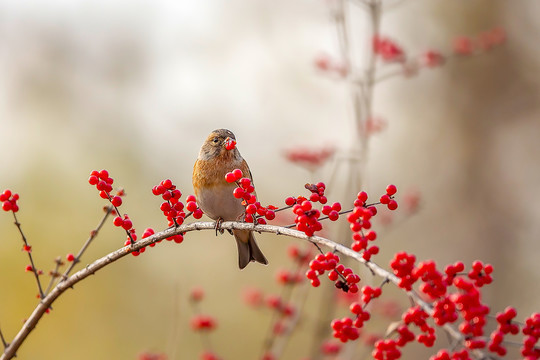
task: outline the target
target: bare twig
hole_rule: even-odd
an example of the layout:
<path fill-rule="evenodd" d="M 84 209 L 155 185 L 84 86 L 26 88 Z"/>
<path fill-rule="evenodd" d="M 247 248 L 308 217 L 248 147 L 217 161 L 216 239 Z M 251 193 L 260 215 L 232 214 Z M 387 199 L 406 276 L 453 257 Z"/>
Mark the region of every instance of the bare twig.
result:
<path fill-rule="evenodd" d="M 4 349 L 5 349 L 8 345 L 1 330 L 1 327 L 0 329 L 0 338 L 2 342 Z"/>
<path fill-rule="evenodd" d="M 57 257 L 55 260 L 55 268 L 50 274 L 51 278 L 47 287 L 45 291 L 45 294 L 49 293 L 50 290 L 55 282 L 55 280 L 58 276 L 59 278 L 59 271 L 60 267 L 64 264 L 62 261 L 61 257 Z"/>
<path fill-rule="evenodd" d="M 29 251 L 25 251 L 28 255 L 33 274 L 34 274 L 37 284 L 39 292 L 40 298 L 44 298 L 44 294 L 39 276 L 38 271 L 35 266 L 31 252 L 31 250 L 27 250 Z M 29 245 L 25 236 L 22 230 L 21 225 L 18 220 L 15 212 L 12 212 L 14 219 L 14 223 L 18 229 L 24 243 L 25 247 L 28 247 Z"/>
<path fill-rule="evenodd" d="M 90 244 L 95 238 L 98 234 L 101 229 L 112 212 L 113 209 L 112 206 L 108 206 L 105 210 L 105 214 L 104 215 L 94 230 L 92 230 L 89 237 L 83 245 L 75 257 L 73 261 L 69 266 L 61 277 L 60 281 L 64 281 L 76 265 L 76 264 L 80 262 L 80 259 Z"/>

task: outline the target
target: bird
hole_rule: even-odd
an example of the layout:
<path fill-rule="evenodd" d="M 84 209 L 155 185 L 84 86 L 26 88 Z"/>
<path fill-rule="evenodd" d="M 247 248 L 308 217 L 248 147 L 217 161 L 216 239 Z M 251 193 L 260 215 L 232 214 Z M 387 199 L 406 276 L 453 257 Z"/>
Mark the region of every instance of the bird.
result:
<path fill-rule="evenodd" d="M 225 178 L 226 174 L 236 169 L 240 169 L 245 176 L 252 180 L 252 175 L 248 165 L 236 147 L 236 136 L 228 129 L 218 129 L 211 132 L 201 147 L 198 157 L 194 165 L 192 179 L 196 200 L 199 207 L 207 216 L 216 221 L 216 230 L 220 229 L 219 224 L 223 221 L 243 221 L 245 213 L 245 208 L 241 200 L 234 197 L 233 192 L 236 187 L 236 183 L 228 183 Z M 232 233 L 236 240 L 238 250 L 239 268 L 243 269 L 252 261 L 267 265 L 268 261 L 258 246 L 252 231 L 233 229 Z"/>

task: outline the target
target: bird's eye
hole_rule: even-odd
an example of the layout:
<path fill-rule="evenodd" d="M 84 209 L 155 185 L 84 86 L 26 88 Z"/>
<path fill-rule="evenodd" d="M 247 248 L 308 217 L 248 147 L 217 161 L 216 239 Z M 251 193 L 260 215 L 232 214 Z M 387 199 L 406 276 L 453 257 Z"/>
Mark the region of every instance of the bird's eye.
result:
<path fill-rule="evenodd" d="M 214 138 L 213 139 L 213 143 L 216 143 L 216 145 L 219 141 L 220 140 L 216 137 Z"/>

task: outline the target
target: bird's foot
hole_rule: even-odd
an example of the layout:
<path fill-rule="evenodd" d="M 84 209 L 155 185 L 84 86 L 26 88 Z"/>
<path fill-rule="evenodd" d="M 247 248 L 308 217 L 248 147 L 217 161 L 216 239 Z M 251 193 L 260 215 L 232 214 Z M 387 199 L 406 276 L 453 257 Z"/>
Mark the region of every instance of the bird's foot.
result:
<path fill-rule="evenodd" d="M 216 237 L 218 234 L 218 230 L 220 234 L 222 234 L 224 233 L 224 229 L 221 228 L 221 223 L 222 225 L 223 220 L 222 218 L 218 218 L 216 221 L 215 227 L 216 233 Z"/>

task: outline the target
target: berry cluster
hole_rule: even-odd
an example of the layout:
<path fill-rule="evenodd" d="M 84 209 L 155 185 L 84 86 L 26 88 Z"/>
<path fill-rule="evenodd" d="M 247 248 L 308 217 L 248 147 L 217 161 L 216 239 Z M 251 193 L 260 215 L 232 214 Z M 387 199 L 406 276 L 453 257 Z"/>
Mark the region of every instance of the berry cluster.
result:
<path fill-rule="evenodd" d="M 428 50 L 422 54 L 420 60 L 422 65 L 429 68 L 433 68 L 435 67 L 442 66 L 445 62 L 446 61 L 445 56 L 438 51 L 434 50 Z"/>
<path fill-rule="evenodd" d="M 166 354 L 164 353 L 160 353 L 148 352 L 146 351 L 141 353 L 137 356 L 137 360 L 168 360 L 168 358 Z"/>
<path fill-rule="evenodd" d="M 540 338 L 540 313 L 535 313 L 525 320 L 525 325 L 522 330 L 522 334 L 526 335 L 523 341 L 523 345 L 521 353 L 525 358 L 527 360 L 535 360 L 540 358 L 540 347 L 537 346 Z"/>
<path fill-rule="evenodd" d="M 504 43 L 506 39 L 505 31 L 501 28 L 494 28 L 481 33 L 475 37 L 461 36 L 455 38 L 453 44 L 453 51 L 455 55 L 468 56 L 481 52 L 489 50 Z"/>
<path fill-rule="evenodd" d="M 322 148 L 311 149 L 305 148 L 298 148 L 287 150 L 285 152 L 285 156 L 287 160 L 293 163 L 306 168 L 312 171 L 321 166 L 329 160 L 335 152 L 335 147 L 324 147 Z M 321 58 L 321 61 L 316 64 L 322 70 L 330 70 L 329 61 L 326 61 Z"/>
<path fill-rule="evenodd" d="M 319 220 L 320 220 L 321 211 L 313 207 L 313 203 L 318 202 L 323 205 L 327 203 L 327 197 L 324 195 L 326 187 L 324 183 L 320 182 L 316 184 L 306 184 L 305 188 L 309 190 L 311 194 L 308 199 L 302 196 L 286 198 L 285 202 L 287 206 L 292 206 L 293 213 L 296 215 L 295 222 L 297 230 L 304 232 L 308 236 L 313 236 L 315 232 L 322 230 L 322 225 Z M 340 203 L 335 203 L 330 207 L 324 207 L 324 214 L 334 221 L 339 217 L 339 211 L 341 207 Z"/>
<path fill-rule="evenodd" d="M 360 280 L 359 276 L 353 273 L 352 269 L 346 268 L 343 264 L 339 264 L 340 259 L 339 256 L 331 252 L 327 252 L 326 254 L 318 254 L 309 264 L 309 269 L 306 273 L 306 277 L 310 280 L 313 287 L 318 287 L 320 284 L 319 276 L 324 274 L 328 270 L 328 278 L 335 283 L 335 287 L 345 292 L 358 293 L 358 284 Z"/>
<path fill-rule="evenodd" d="M 104 169 L 100 171 L 95 170 L 91 172 L 91 174 L 88 180 L 89 184 L 95 186 L 99 193 L 100 197 L 109 201 L 114 209 L 113 214 L 117 215 L 113 220 L 113 224 L 118 227 L 122 227 L 126 231 L 130 245 L 133 244 L 135 240 L 134 236 L 135 232 L 132 222 L 126 213 L 122 218 L 117 208 L 122 205 L 122 200 L 121 196 L 125 194 L 123 190 L 119 190 L 116 195 L 112 196 L 114 178 L 110 177 L 108 171 Z"/>
<path fill-rule="evenodd" d="M 18 212 L 19 208 L 17 202 L 19 199 L 19 195 L 16 193 L 12 193 L 9 189 L 5 189 L 4 192 L 0 194 L 0 201 L 2 204 L 2 209 L 7 212 L 7 211 L 11 211 L 14 213 Z"/>
<path fill-rule="evenodd" d="M 156 196 L 161 196 L 164 201 L 161 205 L 160 208 L 166 218 L 167 218 L 169 226 L 178 226 L 182 225 L 186 217 L 186 213 L 184 211 L 184 203 L 180 199 L 182 195 L 181 191 L 177 189 L 176 185 L 174 185 L 170 179 L 167 179 L 162 181 L 157 185 L 152 188 L 152 193 Z M 186 198 L 186 210 L 192 212 L 194 218 L 198 219 L 202 217 L 202 211 L 197 206 L 195 197 L 191 195 Z"/>
<path fill-rule="evenodd" d="M 280 269 L 276 274 L 276 279 L 280 284 L 285 285 L 292 285 L 297 284 L 303 281 L 303 277 L 298 273 L 296 273 L 292 271 L 284 269 Z"/>
<path fill-rule="evenodd" d="M 426 261 L 419 263 L 418 267 L 413 270 L 413 278 L 420 278 L 423 282 L 420 286 L 420 290 L 427 295 L 432 299 L 437 299 L 445 295 L 447 287 L 444 281 L 443 275 L 436 269 L 436 263 L 433 261 Z"/>
<path fill-rule="evenodd" d="M 342 346 L 340 343 L 333 341 L 326 341 L 322 343 L 321 348 L 321 353 L 327 356 L 332 355 L 337 355 L 341 350 Z"/>
<path fill-rule="evenodd" d="M 207 350 L 200 355 L 200 359 L 203 360 L 220 360 L 221 358 L 217 356 L 214 352 Z"/>
<path fill-rule="evenodd" d="M 341 319 L 334 319 L 331 324 L 331 328 L 333 329 L 333 336 L 343 342 L 346 342 L 350 340 L 355 340 L 359 338 L 360 334 L 359 328 L 360 326 L 356 326 L 357 322 L 349 317 L 345 317 Z M 362 318 L 358 317 L 361 321 L 363 323 Z M 368 319 L 369 317 L 369 313 L 367 313 Z M 360 305 L 360 310 L 362 310 L 361 307 Z M 357 323 L 360 324 L 360 322 Z"/>
<path fill-rule="evenodd" d="M 382 288 L 378 287 L 373 288 L 369 286 L 363 286 L 361 290 L 362 294 L 362 301 L 366 304 L 368 304 L 372 299 L 377 298 L 382 294 Z"/>
<path fill-rule="evenodd" d="M 386 205 L 387 205 L 388 209 L 394 211 L 392 210 L 396 210 L 398 206 L 397 202 L 392 197 L 396 194 L 397 190 L 396 186 L 392 184 L 391 184 L 387 186 L 386 190 L 386 194 L 382 195 L 380 198 L 380 203 Z"/>
<path fill-rule="evenodd" d="M 362 256 L 367 261 L 371 260 L 371 256 L 377 254 L 379 250 L 378 246 L 368 246 L 368 241 L 373 241 L 376 239 L 377 235 L 375 231 L 364 231 L 371 229 L 371 217 L 377 214 L 377 210 L 375 206 L 366 204 L 368 197 L 366 192 L 363 191 L 357 194 L 357 198 L 354 202 L 354 207 L 351 213 L 347 216 L 347 220 L 350 224 L 350 228 L 353 233 L 352 237 L 353 241 L 351 249 L 358 252 L 363 251 Z"/>
<path fill-rule="evenodd" d="M 386 62 L 404 62 L 406 59 L 403 49 L 394 41 L 388 38 L 379 36 L 375 36 L 373 39 L 373 50 L 376 55 L 381 57 L 382 60 Z"/>
<path fill-rule="evenodd" d="M 283 299 L 279 296 L 275 295 L 270 295 L 266 297 L 265 302 L 267 307 L 275 311 L 283 317 L 287 317 L 295 314 L 296 310 L 294 306 Z"/>
<path fill-rule="evenodd" d="M 375 343 L 374 348 L 372 352 L 372 357 L 376 360 L 393 360 L 401 358 L 401 352 L 398 348 L 398 344 L 395 340 L 391 339 L 387 339 L 385 340 L 380 340 Z"/>
<path fill-rule="evenodd" d="M 238 199 L 242 199 L 242 203 L 245 207 L 245 212 L 244 221 L 251 223 L 256 223 L 262 225 L 266 224 L 266 220 L 273 220 L 275 217 L 275 213 L 276 207 L 271 205 L 264 207 L 257 201 L 253 184 L 251 178 L 243 177 L 243 173 L 240 169 L 236 169 L 225 175 L 225 180 L 229 183 L 236 183 L 237 187 L 233 191 L 233 196 Z"/>
<path fill-rule="evenodd" d="M 481 287 L 486 284 L 490 284 L 492 282 L 492 278 L 490 274 L 493 272 L 493 266 L 489 264 L 484 265 L 482 262 L 477 260 L 473 262 L 472 267 L 467 276 L 472 280 L 474 280 L 475 287 Z"/>
<path fill-rule="evenodd" d="M 310 260 L 313 254 L 312 249 L 311 247 L 303 249 L 301 249 L 297 246 L 293 244 L 288 247 L 287 252 L 289 257 L 295 262 L 299 265 L 307 264 Z"/>
<path fill-rule="evenodd" d="M 462 350 L 451 353 L 444 349 L 442 349 L 435 355 L 429 358 L 431 359 L 428 360 L 471 360 L 469 353 L 467 349 L 462 349 Z"/>
<path fill-rule="evenodd" d="M 395 254 L 393 259 L 390 263 L 390 267 L 392 268 L 393 272 L 400 280 L 399 287 L 405 290 L 410 291 L 412 288 L 412 286 L 418 279 L 414 272 L 414 266 L 416 259 L 415 255 L 410 255 L 405 252 L 399 252 Z"/>
<path fill-rule="evenodd" d="M 402 319 L 405 325 L 414 324 L 423 332 L 417 336 L 417 341 L 424 344 L 427 348 L 433 346 L 435 339 L 435 329 L 427 324 L 426 320 L 430 317 L 420 306 L 415 306 L 410 308 L 403 314 Z"/>
<path fill-rule="evenodd" d="M 433 318 L 436 325 L 441 326 L 447 323 L 452 323 L 456 321 L 458 317 L 456 310 L 456 306 L 454 302 L 452 302 L 448 296 L 446 296 L 436 301 L 433 305 Z"/>
<path fill-rule="evenodd" d="M 457 277 L 454 281 L 454 286 L 460 291 L 452 294 L 451 293 L 450 300 L 455 303 L 463 318 L 463 320 L 459 326 L 459 329 L 463 334 L 473 336 L 483 336 L 483 328 L 486 322 L 486 316 L 489 312 L 489 308 L 480 302 L 481 294 L 480 292 L 473 283 L 468 281 L 462 277 Z"/>
<path fill-rule="evenodd" d="M 196 315 L 192 317 L 191 322 L 191 326 L 194 331 L 210 331 L 214 330 L 217 326 L 217 322 L 215 318 L 209 315 L 205 315 L 199 314 L 201 315 Z"/>
<path fill-rule="evenodd" d="M 463 272 L 465 268 L 463 262 L 459 261 L 457 262 L 449 265 L 445 268 L 445 272 L 444 281 L 447 286 L 452 285 L 454 280 L 456 276 Z"/>

